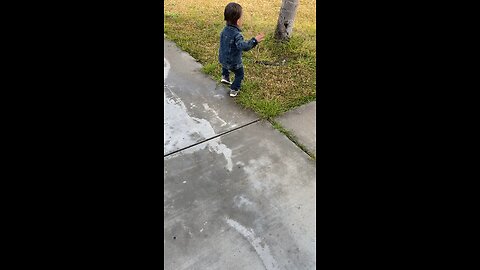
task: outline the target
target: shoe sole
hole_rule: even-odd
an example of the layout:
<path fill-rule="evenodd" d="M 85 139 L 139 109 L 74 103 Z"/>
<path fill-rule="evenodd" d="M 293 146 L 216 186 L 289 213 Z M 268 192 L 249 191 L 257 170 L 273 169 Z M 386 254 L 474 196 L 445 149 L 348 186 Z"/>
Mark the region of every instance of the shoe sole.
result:
<path fill-rule="evenodd" d="M 232 83 L 228 81 L 222 79 L 221 82 L 222 83 L 226 84 L 231 85 Z"/>

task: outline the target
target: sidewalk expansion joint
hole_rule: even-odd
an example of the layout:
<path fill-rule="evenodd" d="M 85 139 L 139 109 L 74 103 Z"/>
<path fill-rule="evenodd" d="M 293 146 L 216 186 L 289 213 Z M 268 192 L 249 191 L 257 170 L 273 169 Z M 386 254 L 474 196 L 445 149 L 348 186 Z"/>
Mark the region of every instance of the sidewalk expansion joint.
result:
<path fill-rule="evenodd" d="M 209 141 L 214 139 L 232 132 L 258 122 L 262 120 L 263 119 L 258 119 L 251 122 L 238 127 L 232 129 L 221 133 L 214 136 L 210 138 L 208 138 L 204 140 L 191 145 L 174 151 L 170 153 L 164 155 L 164 158 L 177 153 L 193 147 L 198 145 Z"/>

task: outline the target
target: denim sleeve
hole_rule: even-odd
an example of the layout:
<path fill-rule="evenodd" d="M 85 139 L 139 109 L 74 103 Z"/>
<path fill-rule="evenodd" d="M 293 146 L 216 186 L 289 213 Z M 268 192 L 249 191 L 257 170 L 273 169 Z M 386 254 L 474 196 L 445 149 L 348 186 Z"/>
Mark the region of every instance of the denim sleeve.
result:
<path fill-rule="evenodd" d="M 238 49 L 243 51 L 247 51 L 255 47 L 257 44 L 258 43 L 255 38 L 253 38 L 245 42 L 243 37 L 240 33 L 235 36 L 235 43 Z"/>

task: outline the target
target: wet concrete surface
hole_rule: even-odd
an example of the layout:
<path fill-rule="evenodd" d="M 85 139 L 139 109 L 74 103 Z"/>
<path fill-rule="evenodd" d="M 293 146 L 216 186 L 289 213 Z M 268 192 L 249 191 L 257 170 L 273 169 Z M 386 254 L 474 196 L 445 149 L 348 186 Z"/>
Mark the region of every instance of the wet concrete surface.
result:
<path fill-rule="evenodd" d="M 314 161 L 286 137 L 277 131 L 267 121 L 260 121 L 252 112 L 239 108 L 228 95 L 228 90 L 200 72 L 200 65 L 168 41 L 164 41 L 164 103 L 165 107 L 164 130 L 165 139 L 164 144 L 164 269 L 316 269 L 316 215 L 315 211 L 316 191 L 316 165 Z"/>
<path fill-rule="evenodd" d="M 209 138 L 215 134 L 220 134 L 257 120 L 258 118 L 253 112 L 242 109 L 227 95 L 229 90 L 221 84 L 212 80 L 200 72 L 201 66 L 191 56 L 180 50 L 172 42 L 164 41 L 164 140 L 164 155 Z"/>

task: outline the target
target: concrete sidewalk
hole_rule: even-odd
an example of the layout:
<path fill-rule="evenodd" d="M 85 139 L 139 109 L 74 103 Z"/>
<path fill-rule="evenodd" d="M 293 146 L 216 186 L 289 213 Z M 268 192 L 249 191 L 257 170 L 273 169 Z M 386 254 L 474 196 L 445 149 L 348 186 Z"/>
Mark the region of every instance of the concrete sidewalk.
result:
<path fill-rule="evenodd" d="M 262 121 L 251 111 L 241 109 L 228 95 L 228 89 L 218 84 L 200 72 L 201 66 L 187 54 L 181 51 L 171 42 L 164 40 L 164 209 L 164 269 L 316 269 L 316 213 L 315 208 L 316 184 L 315 180 L 316 163 L 285 136 L 273 128 L 269 122 Z"/>
<path fill-rule="evenodd" d="M 316 101 L 306 104 L 284 114 L 276 119 L 284 128 L 294 135 L 298 143 L 299 143 L 306 147 L 309 152 L 316 156 Z"/>

